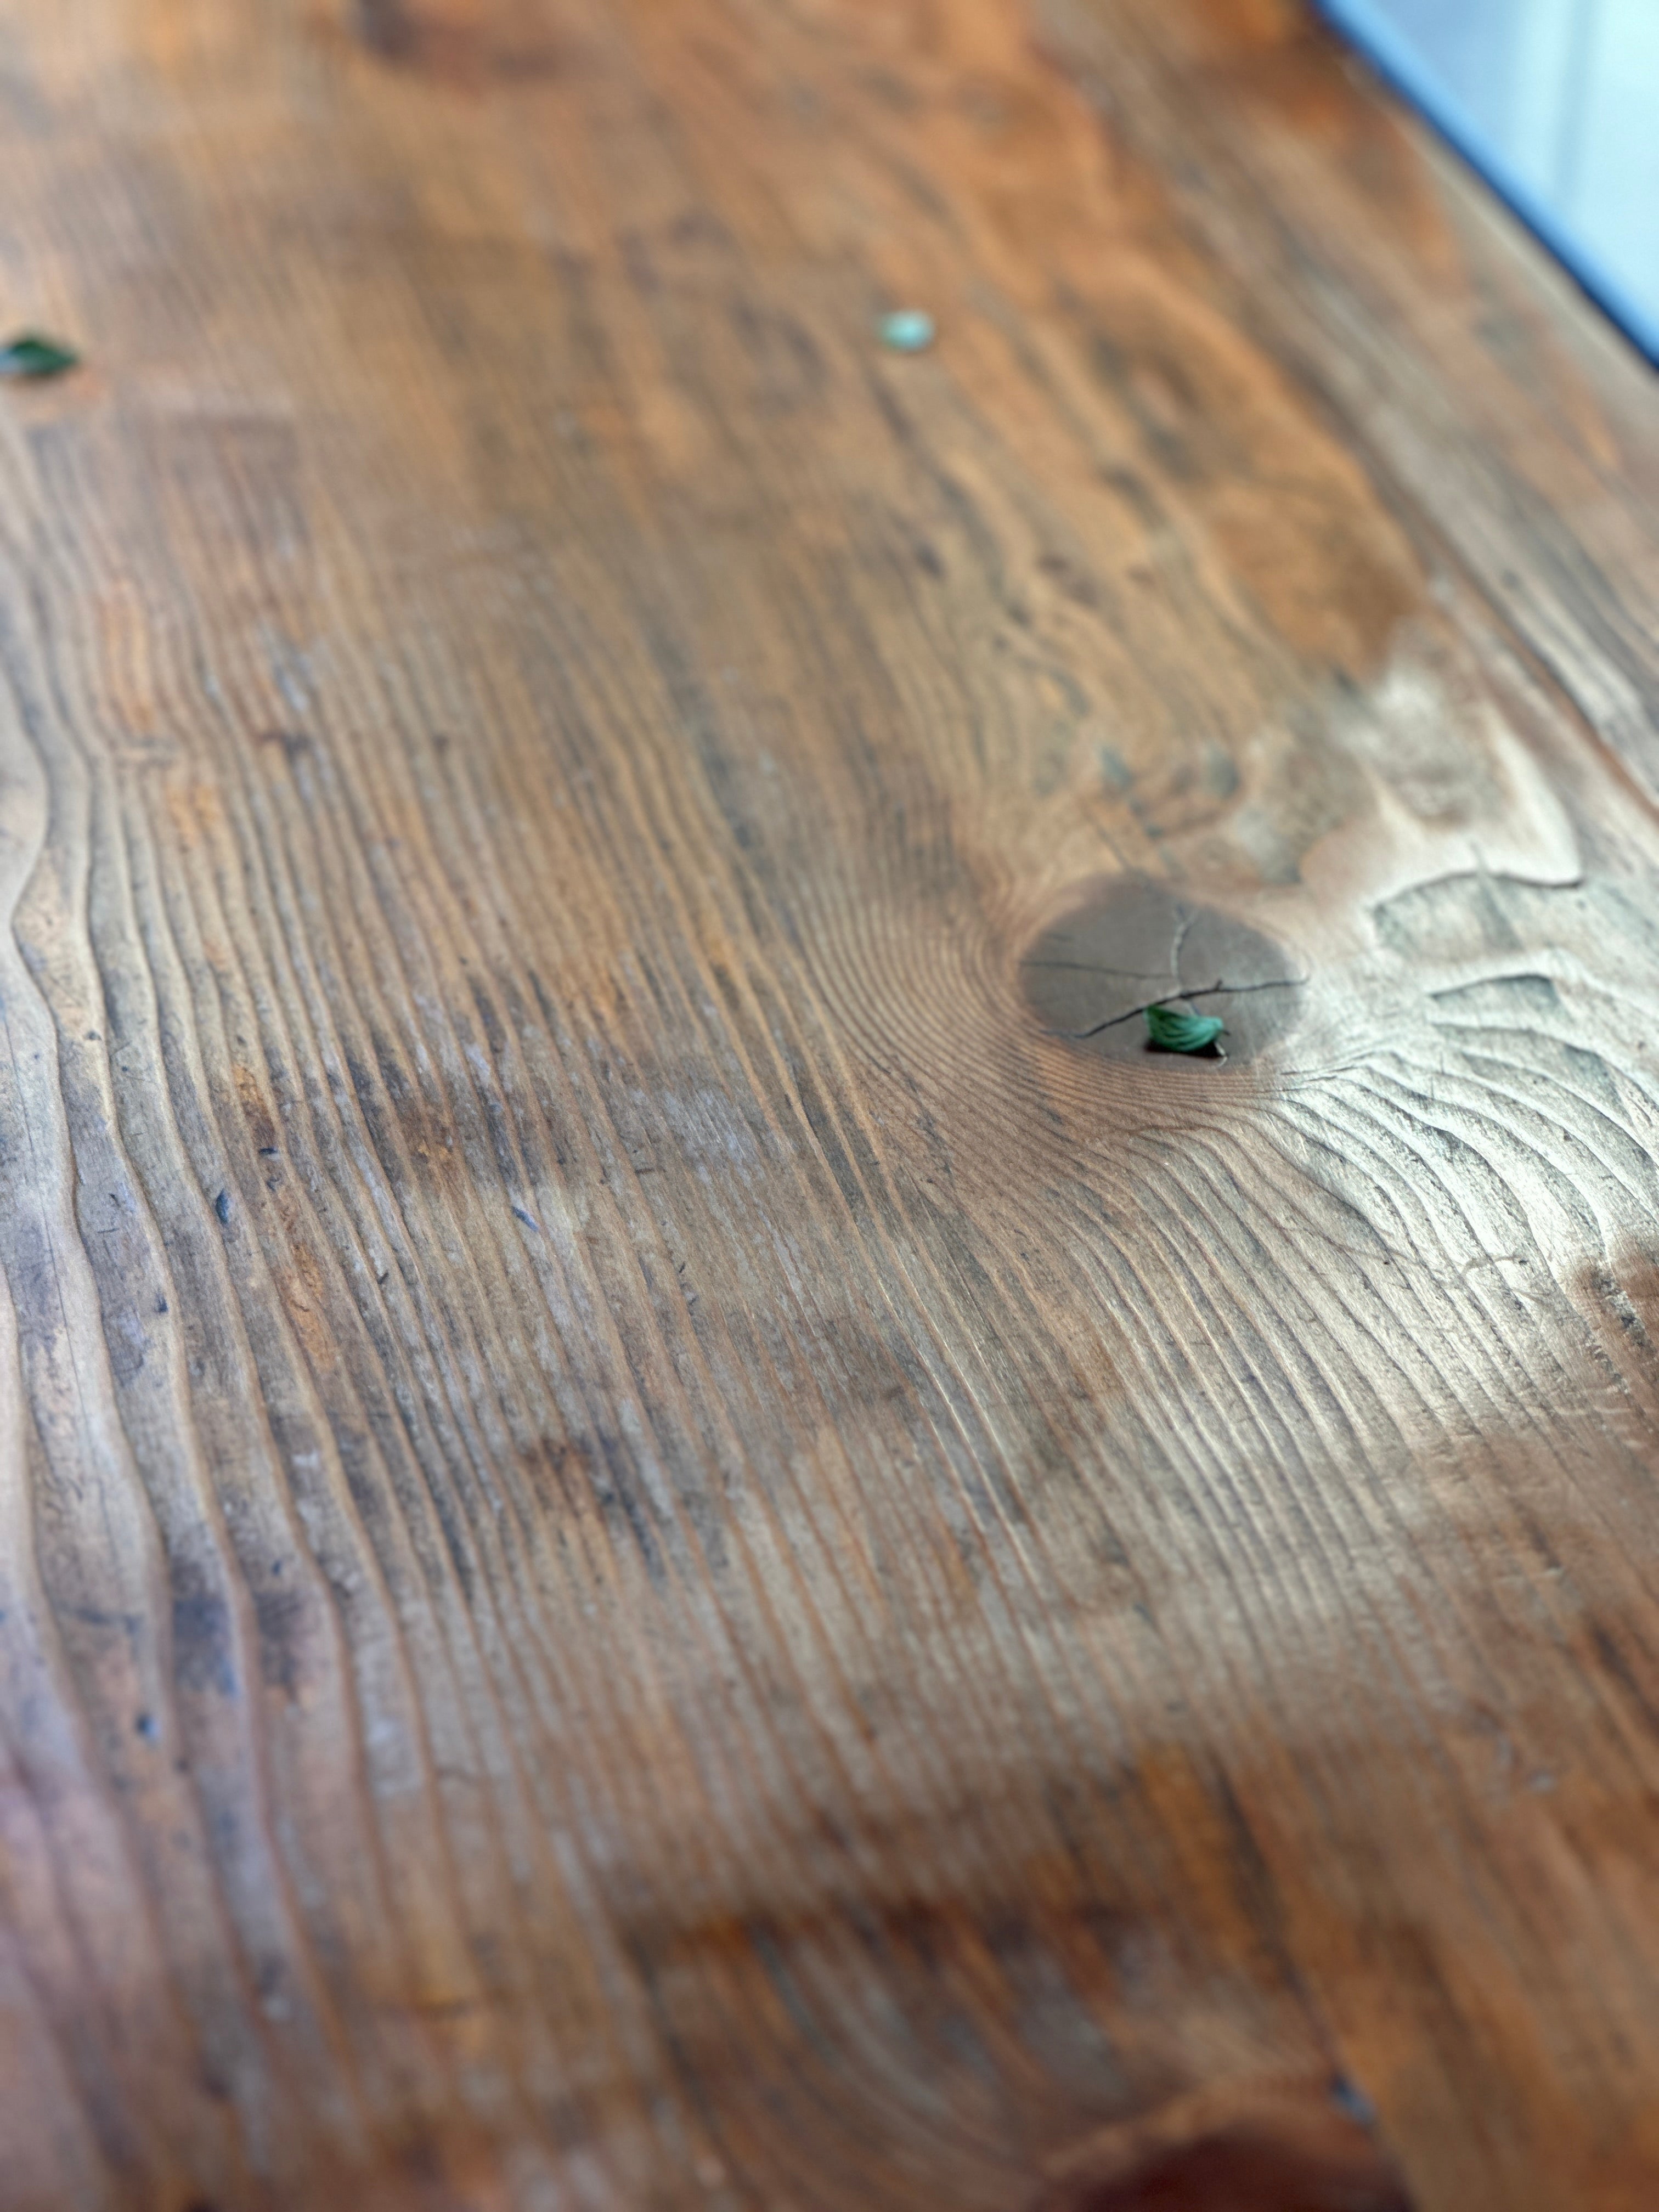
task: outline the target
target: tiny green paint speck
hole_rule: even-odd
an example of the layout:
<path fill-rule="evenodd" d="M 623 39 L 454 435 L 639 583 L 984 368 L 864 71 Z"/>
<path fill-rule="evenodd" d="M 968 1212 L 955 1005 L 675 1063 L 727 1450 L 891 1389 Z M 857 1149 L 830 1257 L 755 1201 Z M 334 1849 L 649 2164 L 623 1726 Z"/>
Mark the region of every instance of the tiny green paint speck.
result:
<path fill-rule="evenodd" d="M 71 348 L 39 333 L 26 331 L 0 347 L 0 377 L 24 380 L 39 380 L 58 376 L 78 366 L 80 357 Z"/>
<path fill-rule="evenodd" d="M 1196 1014 L 1182 1006 L 1160 1005 L 1146 1009 L 1145 1015 L 1150 1042 L 1162 1049 L 1184 1054 L 1196 1054 L 1212 1047 L 1226 1026 L 1218 1017 Z"/>
<path fill-rule="evenodd" d="M 934 343 L 936 328 L 933 317 L 917 308 L 890 312 L 881 319 L 878 327 L 881 342 L 891 350 L 914 354 L 926 350 Z"/>

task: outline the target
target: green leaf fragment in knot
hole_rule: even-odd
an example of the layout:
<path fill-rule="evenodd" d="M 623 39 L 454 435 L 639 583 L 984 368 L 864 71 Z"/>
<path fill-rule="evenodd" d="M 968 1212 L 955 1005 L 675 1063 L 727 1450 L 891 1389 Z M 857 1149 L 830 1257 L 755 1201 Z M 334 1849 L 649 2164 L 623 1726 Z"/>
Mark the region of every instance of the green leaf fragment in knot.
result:
<path fill-rule="evenodd" d="M 1182 1006 L 1160 1005 L 1146 1009 L 1145 1015 L 1150 1042 L 1163 1049 L 1184 1054 L 1197 1054 L 1212 1046 L 1224 1031 L 1225 1024 L 1218 1017 L 1197 1014 Z"/>

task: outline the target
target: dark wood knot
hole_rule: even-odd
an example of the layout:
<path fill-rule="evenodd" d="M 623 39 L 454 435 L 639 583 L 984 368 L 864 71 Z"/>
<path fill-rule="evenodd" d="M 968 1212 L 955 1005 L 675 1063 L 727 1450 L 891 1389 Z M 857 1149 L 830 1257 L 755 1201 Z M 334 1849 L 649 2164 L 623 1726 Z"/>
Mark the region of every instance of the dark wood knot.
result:
<path fill-rule="evenodd" d="M 1194 1064 L 1151 1047 L 1144 1015 L 1147 1006 L 1179 1001 L 1200 1014 L 1218 1015 L 1227 1026 L 1220 1042 L 1229 1060 L 1249 1060 L 1296 1025 L 1307 978 L 1302 963 L 1267 936 L 1235 917 L 1184 896 L 1176 888 L 1132 874 L 1109 879 L 1085 894 L 1033 943 L 1020 963 L 1020 981 L 1027 1000 L 1047 1031 L 1098 1056 L 1165 1069 Z"/>

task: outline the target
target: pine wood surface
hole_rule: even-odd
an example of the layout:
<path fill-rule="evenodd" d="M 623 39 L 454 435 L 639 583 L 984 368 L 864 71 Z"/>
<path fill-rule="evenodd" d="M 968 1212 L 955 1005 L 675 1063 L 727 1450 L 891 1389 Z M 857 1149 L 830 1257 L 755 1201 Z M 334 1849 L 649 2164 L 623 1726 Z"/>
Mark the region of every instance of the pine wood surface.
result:
<path fill-rule="evenodd" d="M 1650 2212 L 1659 2198 L 1659 409 L 1650 374 L 1293 0 L 0 0 L 0 308 L 85 346 L 82 372 L 0 399 L 0 2212 Z M 1183 989 L 1228 1021 L 1224 1061 L 1150 1054 L 1138 1008 Z M 914 305 L 938 319 L 930 352 L 884 351 L 876 319 Z"/>

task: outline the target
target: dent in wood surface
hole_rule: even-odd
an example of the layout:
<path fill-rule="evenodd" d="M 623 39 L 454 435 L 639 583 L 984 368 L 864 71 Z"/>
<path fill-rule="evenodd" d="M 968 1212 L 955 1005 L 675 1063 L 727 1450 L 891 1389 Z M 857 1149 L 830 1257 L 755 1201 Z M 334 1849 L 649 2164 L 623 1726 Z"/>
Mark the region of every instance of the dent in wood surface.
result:
<path fill-rule="evenodd" d="M 1297 994 L 1308 986 L 1291 954 L 1229 915 L 1195 904 L 1162 884 L 1122 875 L 1106 881 L 1042 935 L 1020 963 L 1025 995 L 1049 1032 L 1103 1055 L 1164 1072 L 1182 1065 L 1155 1053 L 1142 1016 L 1148 1006 L 1176 1000 L 1224 1019 L 1227 1057 L 1249 1060 L 1295 1024 Z"/>
<path fill-rule="evenodd" d="M 2 413 L 0 1254 L 9 1287 L 0 1750 L 0 2203 L 176 2207 L 1028 2208 L 1048 2191 L 1347 2190 L 1365 2208 L 1644 2206 L 1654 2183 L 1653 1698 L 1655 823 L 1646 798 L 1650 527 L 1634 506 L 1653 405 L 1286 8 L 1115 5 L 1037 23 L 1021 8 L 496 5 L 343 9 L 11 8 L 21 130 L 0 153 L 28 279 L 97 339 L 88 375 Z M 1303 981 L 1225 1070 L 1130 1066 L 1058 1035 L 1030 962 L 1056 929 L 1170 943 L 1182 920 Z M 902 362 L 874 345 L 873 316 L 902 300 L 938 314 L 939 347 Z M 1374 2133 L 1327 2099 L 1339 2071 L 1376 2106 Z"/>

